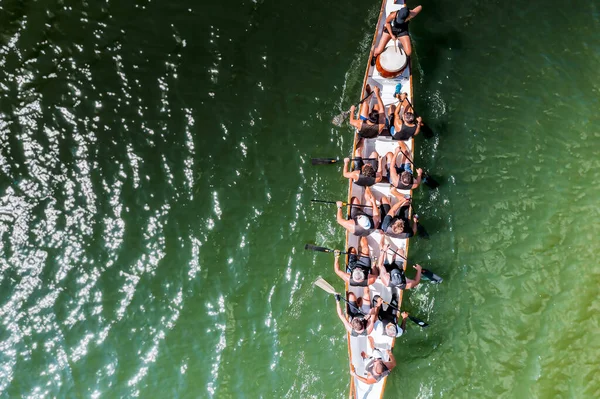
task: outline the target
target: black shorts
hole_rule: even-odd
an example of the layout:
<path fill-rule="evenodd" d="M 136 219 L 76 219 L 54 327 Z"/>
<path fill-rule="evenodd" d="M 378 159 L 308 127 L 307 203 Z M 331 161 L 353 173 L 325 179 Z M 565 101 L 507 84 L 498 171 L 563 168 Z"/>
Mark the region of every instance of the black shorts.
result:
<path fill-rule="evenodd" d="M 393 28 L 392 30 L 393 32 L 396 37 L 400 37 L 409 36 L 409 32 L 407 31 L 395 31 Z M 384 33 L 388 33 L 389 35 L 389 31 L 387 29 L 387 27 L 384 27 Z"/>
<path fill-rule="evenodd" d="M 348 304 L 349 304 L 348 309 L 348 314 L 350 317 L 352 319 L 356 317 L 363 317 L 363 314 L 358 310 L 360 309 L 356 301 L 349 301 Z"/>

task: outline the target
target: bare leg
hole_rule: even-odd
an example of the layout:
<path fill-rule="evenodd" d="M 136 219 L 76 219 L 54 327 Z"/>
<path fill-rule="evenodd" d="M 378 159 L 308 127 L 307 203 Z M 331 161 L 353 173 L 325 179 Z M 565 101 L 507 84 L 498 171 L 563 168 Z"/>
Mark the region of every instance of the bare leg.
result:
<path fill-rule="evenodd" d="M 370 304 L 370 291 L 368 286 L 365 286 L 364 289 L 362 299 L 362 303 L 365 303 Z"/>
<path fill-rule="evenodd" d="M 348 295 L 348 301 L 351 302 L 356 302 L 360 308 L 360 304 L 358 304 L 357 298 L 355 294 L 353 292 L 349 292 Z"/>
<path fill-rule="evenodd" d="M 406 35 L 408 36 L 405 36 L 399 37 L 400 42 L 407 56 L 410 57 L 410 56 L 412 52 L 412 48 L 411 43 L 410 36 Z"/>
<path fill-rule="evenodd" d="M 375 50 L 373 55 L 376 57 L 377 56 L 383 52 L 387 44 L 391 38 L 391 34 L 383 32 L 378 45 Z"/>

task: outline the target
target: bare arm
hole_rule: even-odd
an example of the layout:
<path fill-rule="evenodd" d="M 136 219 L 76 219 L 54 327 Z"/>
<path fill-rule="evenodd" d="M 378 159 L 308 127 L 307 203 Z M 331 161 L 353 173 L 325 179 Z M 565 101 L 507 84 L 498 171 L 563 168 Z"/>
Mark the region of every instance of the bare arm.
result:
<path fill-rule="evenodd" d="M 415 287 L 420 283 L 422 271 L 422 267 L 419 265 L 417 264 L 413 266 L 417 271 L 417 273 L 414 280 L 410 280 L 407 284 L 406 287 L 406 289 L 410 289 Z"/>
<path fill-rule="evenodd" d="M 409 15 L 406 20 L 407 21 L 413 18 L 421 12 L 422 8 L 422 6 L 420 5 L 411 10 L 410 11 Z"/>
<path fill-rule="evenodd" d="M 418 227 L 418 219 L 413 216 L 413 235 L 414 237 L 417 233 Z"/>
<path fill-rule="evenodd" d="M 350 281 L 349 280 L 349 274 L 340 270 L 339 259 L 340 255 L 338 250 L 335 254 L 334 266 L 334 270 L 336 274 L 346 282 Z"/>
<path fill-rule="evenodd" d="M 385 26 L 392 39 L 393 40 L 397 40 L 397 37 L 393 35 L 392 30 L 391 24 L 392 20 L 396 17 L 396 12 L 391 12 L 387 17 L 385 22 Z"/>
<path fill-rule="evenodd" d="M 352 327 L 351 325 L 343 314 L 341 308 L 340 303 L 338 302 L 336 302 L 336 308 L 338 316 L 344 325 L 348 333 L 352 332 Z"/>
<path fill-rule="evenodd" d="M 417 180 L 416 178 L 414 185 L 413 183 L 412 189 L 417 189 L 420 184 L 422 180 L 423 169 L 419 168 L 417 170 Z"/>
<path fill-rule="evenodd" d="M 400 147 L 397 147 L 393 155 L 392 160 L 389 167 L 391 180 L 390 183 L 395 186 L 397 186 L 399 182 L 399 176 L 396 170 L 396 163 L 397 157 L 400 152 Z"/>
<path fill-rule="evenodd" d="M 365 192 L 365 197 L 368 198 L 372 207 L 373 217 L 373 221 L 375 225 L 375 226 L 372 227 L 375 228 L 379 225 L 380 219 L 380 213 L 379 208 L 376 203 L 375 198 L 373 195 L 370 187 L 366 187 Z"/>
<path fill-rule="evenodd" d="M 350 374 L 355 377 L 362 382 L 370 385 L 376 383 L 377 381 L 370 373 L 368 378 L 367 378 L 357 375 L 355 371 L 354 365 L 351 365 L 351 369 Z"/>
<path fill-rule="evenodd" d="M 379 113 L 378 120 L 379 125 L 384 125 L 386 117 L 385 116 L 385 107 L 380 95 L 380 91 L 379 87 L 375 86 L 373 90 L 377 101 Z M 384 128 L 382 126 L 380 130 Z"/>
<path fill-rule="evenodd" d="M 352 233 L 354 233 L 354 222 L 355 221 L 351 220 L 344 219 L 341 208 L 342 208 L 342 203 L 341 201 L 337 201 L 337 203 L 336 203 L 338 207 L 336 217 L 337 222 L 347 230 Z"/>
<path fill-rule="evenodd" d="M 348 170 L 349 162 L 350 162 L 349 158 L 345 158 L 344 160 L 343 175 L 345 178 L 352 179 L 355 181 L 359 179 L 360 172 L 359 170 L 351 171 Z"/>
<path fill-rule="evenodd" d="M 417 127 L 415 131 L 414 136 L 418 135 L 420 132 L 422 124 L 423 126 L 422 119 L 420 116 L 416 118 L 417 122 Z"/>
<path fill-rule="evenodd" d="M 390 359 L 388 362 L 385 362 L 386 365 L 390 371 L 396 366 L 396 361 L 391 350 L 388 350 L 387 352 Z"/>
<path fill-rule="evenodd" d="M 389 245 L 385 245 L 382 250 L 382 253 L 378 261 L 378 265 L 380 277 L 384 286 L 388 286 L 390 281 L 390 275 L 387 271 L 384 266 L 384 262 L 387 255 L 387 250 L 389 249 Z"/>
<path fill-rule="evenodd" d="M 362 121 L 358 118 L 356 118 L 355 113 L 356 108 L 353 104 L 350 109 L 350 124 L 356 128 L 356 129 L 360 129 L 361 127 Z"/>
<path fill-rule="evenodd" d="M 378 162 L 378 169 L 376 173 L 376 183 L 377 183 L 381 182 L 383 178 L 384 162 L 385 156 L 380 156 Z"/>

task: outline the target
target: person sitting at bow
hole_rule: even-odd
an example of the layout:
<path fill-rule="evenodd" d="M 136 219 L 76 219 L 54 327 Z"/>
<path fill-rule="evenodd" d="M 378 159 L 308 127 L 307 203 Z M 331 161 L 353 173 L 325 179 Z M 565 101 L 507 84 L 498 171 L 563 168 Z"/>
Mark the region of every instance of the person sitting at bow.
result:
<path fill-rule="evenodd" d="M 414 214 L 412 229 L 410 226 L 409 217 L 411 198 L 404 198 L 393 186 L 389 192 L 396 197 L 398 201 L 397 203 L 390 207 L 389 201 L 386 197 L 382 197 L 382 209 L 386 211 L 386 214 L 381 225 L 384 234 L 390 237 L 403 239 L 407 239 L 414 236 L 417 232 L 418 226 L 418 218 Z"/>
<path fill-rule="evenodd" d="M 342 271 L 339 263 L 340 251 L 334 251 L 335 256 L 334 263 L 334 270 L 336 274 L 351 286 L 367 286 L 375 283 L 378 276 L 377 269 L 372 269 L 369 249 L 367 239 L 366 237 L 362 237 L 358 249 L 358 253 L 354 247 L 349 249 L 348 263 L 346 272 Z"/>
<path fill-rule="evenodd" d="M 350 179 L 356 184 L 363 187 L 371 186 L 382 181 L 383 162 L 385 162 L 386 157 L 379 157 L 379 154 L 374 150 L 370 155 L 368 160 L 364 160 L 360 158 L 355 161 L 355 170 L 351 171 L 348 171 L 348 166 L 350 162 L 350 158 L 344 158 L 343 177 Z"/>
<path fill-rule="evenodd" d="M 399 40 L 407 56 L 410 56 L 412 52 L 412 48 L 408 28 L 409 21 L 415 17 L 423 9 L 420 5 L 411 10 L 410 10 L 405 6 L 396 11 L 393 11 L 387 15 L 384 28 L 378 45 L 373 54 L 373 58 L 375 58 L 385 50 L 387 43 L 391 40 Z"/>
<path fill-rule="evenodd" d="M 386 161 L 385 166 L 389 183 L 397 189 L 409 190 L 418 188 L 422 180 L 423 170 L 420 168 L 416 169 L 417 175 L 415 179 L 410 162 L 406 156 L 409 152 L 408 148 L 405 143 L 399 142 L 397 147 L 394 153 L 388 152 L 385 157 Z"/>
<path fill-rule="evenodd" d="M 336 216 L 337 222 L 353 235 L 363 237 L 367 237 L 379 227 L 380 221 L 380 212 L 370 188 L 366 186 L 364 195 L 366 204 L 369 204 L 370 208 L 355 206 L 357 205 L 361 205 L 359 200 L 355 197 L 352 198 L 350 206 L 350 219 L 346 219 L 343 217 L 342 210 L 343 202 L 339 201 L 336 202 L 338 208 Z"/>
<path fill-rule="evenodd" d="M 407 93 L 401 93 L 396 95 L 399 101 L 399 104 L 389 107 L 394 109 L 393 114 L 393 125 L 390 129 L 391 136 L 396 140 L 406 141 L 420 133 L 422 124 L 422 117 L 416 117 L 413 110 L 412 105 L 408 102 Z"/>
<path fill-rule="evenodd" d="M 341 296 L 338 294 L 335 295 L 336 299 L 336 308 L 338 316 L 347 330 L 353 337 L 366 336 L 372 332 L 374 324 L 376 318 L 375 314 L 375 310 L 371 308 L 370 303 L 371 305 L 369 286 L 364 286 L 363 295 L 361 298 L 356 298 L 355 294 L 351 292 L 348 293 L 348 310 L 349 321 L 343 314 L 340 304 Z"/>
<path fill-rule="evenodd" d="M 373 90 L 377 102 L 371 110 L 369 107 L 369 101 L 364 101 L 361 106 L 358 119 L 355 116 L 356 107 L 353 105 L 350 110 L 350 124 L 356 128 L 358 135 L 360 139 L 367 138 L 373 138 L 389 130 L 383 102 L 380 95 L 380 90 L 376 85 Z M 365 88 L 368 95 L 371 91 L 371 87 L 367 84 Z"/>

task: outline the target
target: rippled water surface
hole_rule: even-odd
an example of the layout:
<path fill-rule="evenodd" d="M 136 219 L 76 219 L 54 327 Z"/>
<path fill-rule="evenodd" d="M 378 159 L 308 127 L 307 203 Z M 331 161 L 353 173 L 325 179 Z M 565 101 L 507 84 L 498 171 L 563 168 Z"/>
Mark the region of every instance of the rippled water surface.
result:
<path fill-rule="evenodd" d="M 357 99 L 380 2 L 262 1 L 233 2 L 151 1 L 86 2 L 1 0 L 0 13 L 0 397 L 284 398 L 345 398 L 349 381 L 346 340 L 331 297 L 311 285 L 319 273 L 339 288 L 329 255 L 304 252 L 304 242 L 341 248 L 345 236 L 335 223 L 334 209 L 310 204 L 310 198 L 343 199 L 347 187 L 337 166 L 311 167 L 310 157 L 345 156 L 352 143 L 352 130 L 330 126 L 331 117 Z M 412 23 L 415 103 L 437 134 L 432 140 L 417 139 L 417 159 L 444 183 L 436 192 L 421 188 L 416 197 L 417 209 L 432 238 L 411 243 L 411 261 L 422 263 L 444 277 L 443 285 L 422 285 L 406 295 L 404 308 L 431 323 L 426 331 L 411 324 L 394 351 L 400 363 L 387 384 L 386 397 L 451 398 L 600 398 L 598 313 L 600 198 L 600 5 L 593 1 L 508 3 L 497 1 L 446 2 L 426 0 L 423 12 Z"/>

